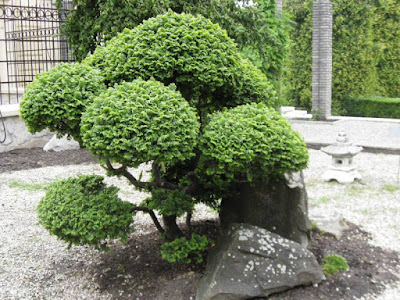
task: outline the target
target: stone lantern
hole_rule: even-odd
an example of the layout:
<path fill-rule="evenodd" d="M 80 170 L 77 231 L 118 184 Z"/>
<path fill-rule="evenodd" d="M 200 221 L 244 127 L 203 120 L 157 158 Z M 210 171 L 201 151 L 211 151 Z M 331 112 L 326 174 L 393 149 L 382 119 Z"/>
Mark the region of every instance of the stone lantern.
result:
<path fill-rule="evenodd" d="M 325 181 L 337 180 L 340 183 L 350 183 L 357 179 L 361 179 L 360 175 L 355 168 L 353 164 L 353 159 L 358 153 L 362 151 L 362 147 L 356 146 L 349 142 L 346 132 L 340 132 L 338 136 L 335 144 L 323 148 L 320 150 L 332 156 L 332 163 L 329 167 L 327 171 L 323 174 L 322 179 Z"/>

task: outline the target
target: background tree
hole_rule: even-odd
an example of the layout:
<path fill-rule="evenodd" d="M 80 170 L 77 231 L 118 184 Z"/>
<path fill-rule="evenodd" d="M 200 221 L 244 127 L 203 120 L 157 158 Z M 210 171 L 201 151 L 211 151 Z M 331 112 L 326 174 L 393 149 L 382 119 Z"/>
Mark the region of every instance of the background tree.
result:
<path fill-rule="evenodd" d="M 64 189 L 65 183 L 58 183 L 51 189 L 43 200 L 42 207 L 52 206 L 48 202 L 54 199 L 68 198 L 54 210 L 63 210 L 64 221 L 51 223 L 58 228 L 48 227 L 55 235 L 74 243 L 89 243 L 88 234 L 97 246 L 105 239 L 97 231 L 84 228 L 79 220 L 79 212 L 84 213 L 75 206 L 86 196 L 93 200 L 93 211 L 99 207 L 98 198 L 109 201 L 117 208 L 110 218 L 116 220 L 128 212 L 142 211 L 149 213 L 156 227 L 169 241 L 180 240 L 164 247 L 164 256 L 176 261 L 171 251 L 181 246 L 185 254 L 192 249 L 197 252 L 200 245 L 205 245 L 204 238 L 192 235 L 190 222 L 194 205 L 200 201 L 215 207 L 219 198 L 230 193 L 232 187 L 245 182 L 250 184 L 282 179 L 285 172 L 301 170 L 307 166 L 308 155 L 304 141 L 291 129 L 289 124 L 274 108 L 276 104 L 276 93 L 264 74 L 241 55 L 233 40 L 229 38 L 225 30 L 203 17 L 169 12 L 146 21 L 132 29 L 126 29 L 103 46 L 98 46 L 92 55 L 88 56 L 80 65 L 100 73 L 108 89 L 94 95 L 78 94 L 75 102 L 85 103 L 81 116 L 80 137 L 82 145 L 95 154 L 109 175 L 125 177 L 133 186 L 152 194 L 140 206 L 132 205 L 128 209 L 116 200 L 112 191 L 100 196 L 92 190 L 107 190 L 96 178 L 71 180 L 83 188 Z M 55 89 L 61 95 L 60 86 L 50 84 L 40 98 L 28 93 L 21 102 L 21 113 L 31 131 L 35 133 L 34 119 L 41 116 L 29 110 L 33 102 L 47 102 L 46 110 L 56 110 L 63 101 L 62 97 L 53 97 Z M 146 181 L 132 175 L 128 168 L 151 162 L 151 179 Z M 132 224 L 115 222 L 126 226 L 109 229 L 111 237 L 115 237 L 115 231 L 121 231 L 123 239 Z M 186 214 L 187 238 L 183 240 L 183 231 L 176 221 L 177 217 Z M 41 212 L 42 224 L 48 224 L 56 211 Z M 70 111 L 64 110 L 62 119 L 68 126 Z M 107 226 L 97 219 L 95 228 Z M 154 212 L 158 212 L 163 218 L 162 226 Z M 83 194 L 68 195 L 75 190 L 80 190 Z M 76 240 L 68 235 L 64 233 L 75 232 Z M 33 81 L 32 86 L 44 83 Z M 182 260 L 187 261 L 187 255 L 182 255 Z M 71 215 L 68 211 L 78 212 Z M 70 86 L 64 86 L 66 92 Z"/>
<path fill-rule="evenodd" d="M 397 32 L 399 31 L 399 0 L 383 1 L 355 1 L 333 0 L 333 59 L 332 106 L 333 114 L 346 114 L 343 103 L 346 98 L 370 96 L 381 96 L 400 97 L 400 84 L 399 79 L 400 66 L 397 59 L 400 43 Z M 292 40 L 286 66 L 286 73 L 283 80 L 286 87 L 285 97 L 290 104 L 311 109 L 312 85 L 312 0 L 291 0 L 285 2 L 285 10 L 294 22 L 293 28 L 290 35 Z"/>
<path fill-rule="evenodd" d="M 182 12 L 202 15 L 221 25 L 227 31 L 229 36 L 234 39 L 245 56 L 251 60 L 266 74 L 272 79 L 279 77 L 286 52 L 288 28 L 286 19 L 282 17 L 276 17 L 274 0 L 257 0 L 250 4 L 248 0 L 158 0 L 141 1 L 137 0 L 127 0 L 123 1 L 113 0 L 74 0 L 75 9 L 70 11 L 63 29 L 74 55 L 79 61 L 83 59 L 97 47 L 115 36 L 125 28 L 133 28 L 144 20 L 166 12 L 170 9 L 178 13 Z M 57 0 L 58 5 L 61 6 L 62 0 Z"/>

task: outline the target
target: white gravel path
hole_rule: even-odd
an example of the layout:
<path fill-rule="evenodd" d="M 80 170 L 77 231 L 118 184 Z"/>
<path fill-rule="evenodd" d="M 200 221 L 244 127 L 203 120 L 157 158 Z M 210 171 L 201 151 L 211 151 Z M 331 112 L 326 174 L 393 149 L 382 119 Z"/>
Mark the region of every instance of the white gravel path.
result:
<path fill-rule="evenodd" d="M 96 282 L 84 276 L 82 270 L 95 263 L 100 253 L 88 247 L 72 247 L 70 251 L 66 249 L 66 244 L 58 240 L 37 224 L 36 207 L 44 193 L 44 190 L 28 190 L 20 184 L 44 184 L 59 179 L 82 174 L 97 174 L 104 175 L 102 168 L 97 165 L 51 167 L 0 174 L 0 299 L 111 299 L 111 295 L 104 291 L 100 293 Z M 311 209 L 320 213 L 328 212 L 338 212 L 350 221 L 357 224 L 372 234 L 373 239 L 370 243 L 389 249 L 400 251 L 400 186 L 396 183 L 399 165 L 399 156 L 361 153 L 355 160 L 363 177 L 362 182 L 349 185 L 321 182 L 320 177 L 331 158 L 319 151 L 310 150 L 310 166 L 305 172 L 305 176 Z M 123 200 L 139 202 L 148 195 L 133 190 L 125 180 L 113 177 L 106 179 L 107 183 L 120 187 L 120 196 Z M 393 300 L 400 299 L 400 286 L 389 288 L 377 298 L 373 296 L 365 297 L 369 299 Z M 143 232 L 151 229 L 151 220 L 147 215 L 137 214 L 135 221 L 137 231 Z M 196 219 L 212 218 L 216 216 L 207 207 L 199 206 L 195 215 Z"/>

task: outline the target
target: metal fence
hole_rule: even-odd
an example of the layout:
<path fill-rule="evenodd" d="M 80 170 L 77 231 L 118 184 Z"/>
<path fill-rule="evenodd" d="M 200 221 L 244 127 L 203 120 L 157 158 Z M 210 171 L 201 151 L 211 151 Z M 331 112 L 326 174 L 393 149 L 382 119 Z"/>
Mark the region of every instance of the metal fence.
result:
<path fill-rule="evenodd" d="M 64 1 L 63 7 L 60 11 L 56 8 L 54 0 L 0 0 L 0 105 L 18 103 L 20 100 L 28 83 L 34 80 L 35 74 L 48 70 L 55 65 L 61 62 L 72 61 L 72 54 L 67 44 L 66 38 L 60 34 L 60 25 L 64 22 L 69 8 L 72 8 L 72 1 Z"/>

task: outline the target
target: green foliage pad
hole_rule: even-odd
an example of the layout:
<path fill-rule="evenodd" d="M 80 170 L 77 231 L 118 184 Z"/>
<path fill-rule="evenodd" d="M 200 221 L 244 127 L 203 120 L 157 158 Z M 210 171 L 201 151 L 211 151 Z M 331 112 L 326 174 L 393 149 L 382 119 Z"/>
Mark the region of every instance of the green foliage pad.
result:
<path fill-rule="evenodd" d="M 103 177 L 95 175 L 86 175 L 75 178 L 71 178 L 53 183 L 47 190 L 46 194 L 39 204 L 37 210 L 40 222 L 50 233 L 67 242 L 71 245 L 90 245 L 103 250 L 107 250 L 106 243 L 107 239 L 121 238 L 123 240 L 127 240 L 128 235 L 133 230 L 130 226 L 133 221 L 131 210 L 132 206 L 130 203 L 121 201 L 117 196 L 118 190 L 115 186 L 107 187 L 103 182 Z"/>
<path fill-rule="evenodd" d="M 275 106 L 277 100 L 275 92 L 265 75 L 248 61 L 242 58 L 234 42 L 221 27 L 200 16 L 195 17 L 191 15 L 170 12 L 145 21 L 140 25 L 131 30 L 126 29 L 108 42 L 104 47 L 97 47 L 94 53 L 82 63 L 91 65 L 101 70 L 109 85 L 139 78 L 146 80 L 153 78 L 167 85 L 173 82 L 186 100 L 200 111 L 209 112 L 225 107 L 229 107 L 251 102 L 263 102 L 271 106 Z"/>
<path fill-rule="evenodd" d="M 158 163 L 172 163 L 188 159 L 194 155 L 193 151 L 199 131 L 200 124 L 195 112 L 177 90 L 174 85 L 166 86 L 154 80 L 145 81 L 138 79 L 131 82 L 126 82 L 109 89 L 97 97 L 84 113 L 82 117 L 82 137 L 86 148 L 104 160 L 109 159 L 127 166 L 136 167 L 143 162 L 154 161 Z"/>
<path fill-rule="evenodd" d="M 67 134 L 80 142 L 80 122 L 82 113 L 93 96 L 97 95 L 106 89 L 103 78 L 99 71 L 91 67 L 77 63 L 61 63 L 48 71 L 38 74 L 33 82 L 28 85 L 26 91 L 20 104 L 20 113 L 31 133 L 39 132 L 46 128 L 56 132 L 61 135 Z"/>
<path fill-rule="evenodd" d="M 210 243 L 206 237 L 195 234 L 193 234 L 190 240 L 189 240 L 184 237 L 175 240 L 171 242 L 164 243 L 161 247 L 162 258 L 172 263 L 182 262 L 190 264 L 193 261 L 199 264 L 203 262 L 203 258 L 204 254 L 206 248 Z"/>
<path fill-rule="evenodd" d="M 212 183 L 223 190 L 233 181 L 266 181 L 275 176 L 282 176 L 285 172 L 301 170 L 307 166 L 308 158 L 308 152 L 304 141 L 297 132 L 293 131 L 288 121 L 281 116 L 278 112 L 261 104 L 248 104 L 213 114 L 210 123 L 205 127 L 200 146 L 202 153 L 198 174 L 205 174 Z"/>

